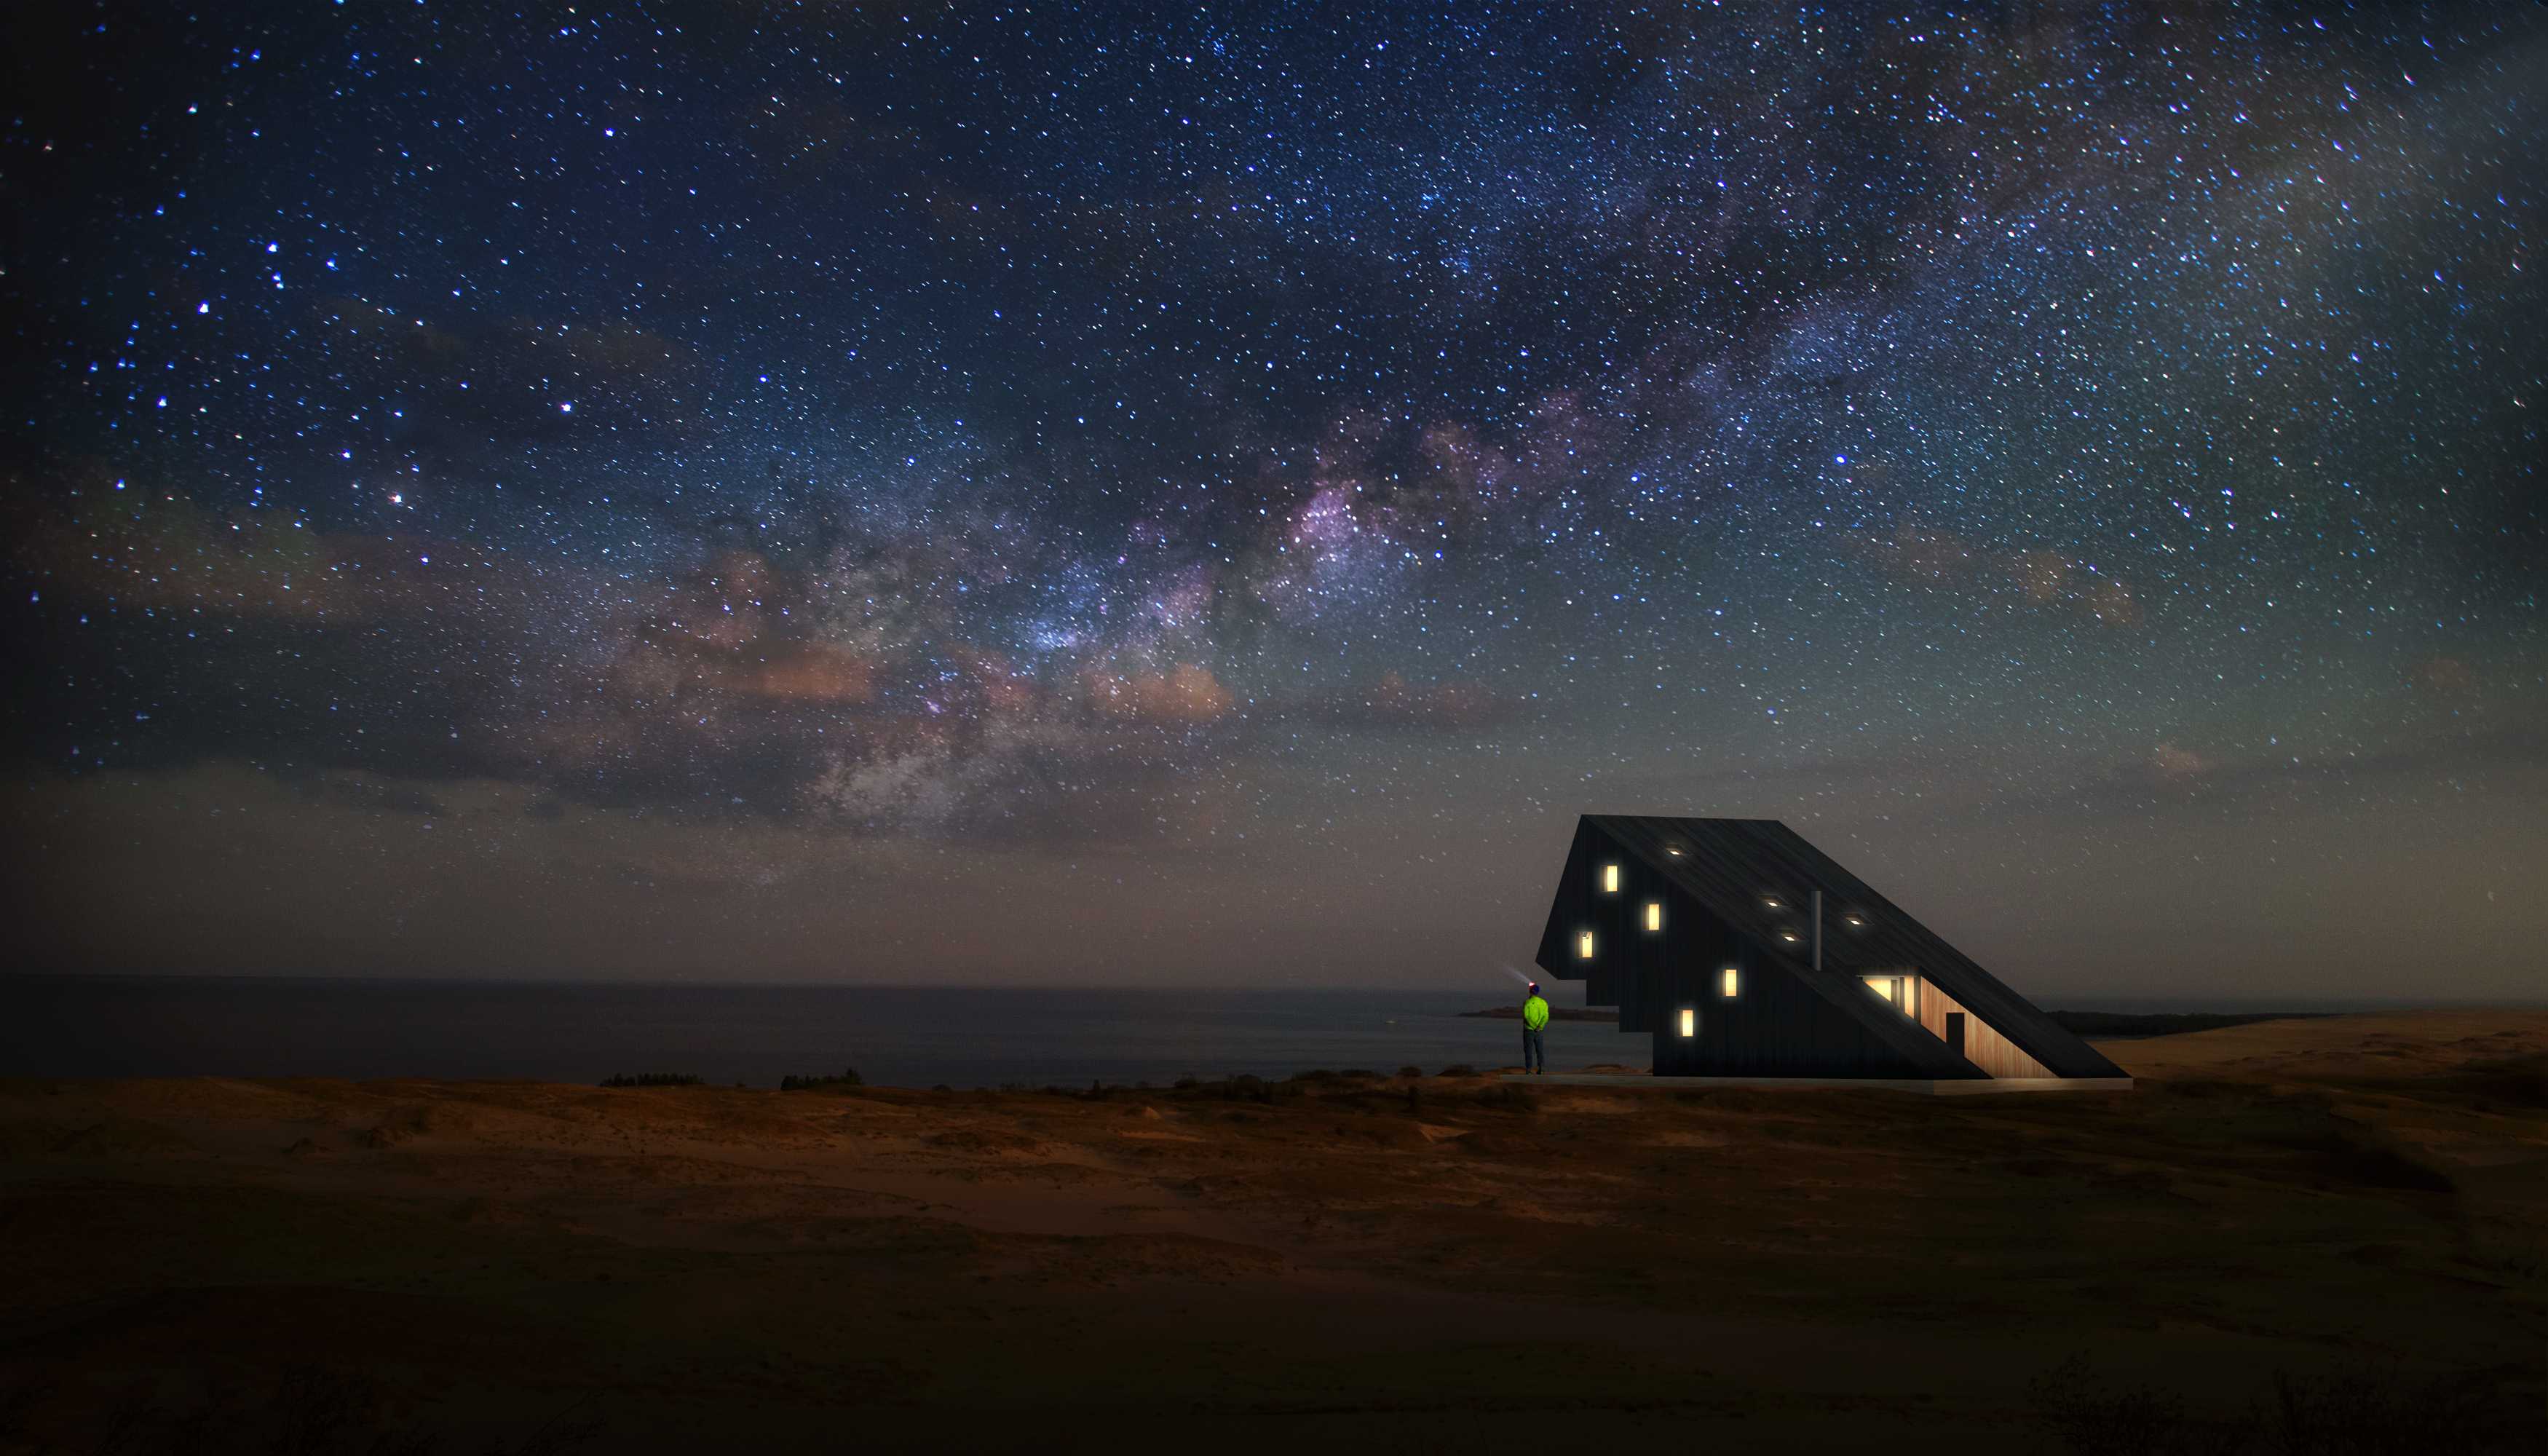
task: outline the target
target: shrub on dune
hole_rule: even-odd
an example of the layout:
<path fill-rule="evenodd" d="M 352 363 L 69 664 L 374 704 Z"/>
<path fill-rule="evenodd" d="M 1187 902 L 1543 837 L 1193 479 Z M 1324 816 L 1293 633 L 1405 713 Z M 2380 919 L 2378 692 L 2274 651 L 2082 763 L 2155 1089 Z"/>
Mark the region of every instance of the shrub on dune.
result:
<path fill-rule="evenodd" d="M 836 1076 L 815 1075 L 811 1076 L 783 1075 L 778 1088 L 782 1091 L 817 1090 L 836 1090 L 863 1087 L 864 1082 L 856 1068 L 846 1068 Z"/>

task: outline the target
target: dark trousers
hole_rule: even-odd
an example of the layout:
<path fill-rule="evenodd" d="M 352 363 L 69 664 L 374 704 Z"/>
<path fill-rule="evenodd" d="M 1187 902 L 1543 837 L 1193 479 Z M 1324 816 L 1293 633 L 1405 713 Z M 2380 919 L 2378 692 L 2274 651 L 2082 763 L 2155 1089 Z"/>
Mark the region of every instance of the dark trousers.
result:
<path fill-rule="evenodd" d="M 1524 1028 L 1522 1035 L 1525 1071 L 1537 1070 L 1545 1073 L 1544 1033 L 1542 1029 Z"/>

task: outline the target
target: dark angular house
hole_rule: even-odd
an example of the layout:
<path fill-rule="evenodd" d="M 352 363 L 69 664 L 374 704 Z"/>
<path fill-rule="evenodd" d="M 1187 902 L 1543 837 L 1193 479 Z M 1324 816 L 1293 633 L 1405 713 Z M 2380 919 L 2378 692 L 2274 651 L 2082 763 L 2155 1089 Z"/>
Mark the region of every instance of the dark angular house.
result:
<path fill-rule="evenodd" d="M 1581 818 L 1535 959 L 1552 978 L 1585 980 L 1588 1005 L 1618 1007 L 1621 1032 L 1651 1034 L 1656 1077 L 1875 1081 L 1945 1092 L 2130 1087 L 2122 1070 L 1777 820 L 1588 815 Z"/>

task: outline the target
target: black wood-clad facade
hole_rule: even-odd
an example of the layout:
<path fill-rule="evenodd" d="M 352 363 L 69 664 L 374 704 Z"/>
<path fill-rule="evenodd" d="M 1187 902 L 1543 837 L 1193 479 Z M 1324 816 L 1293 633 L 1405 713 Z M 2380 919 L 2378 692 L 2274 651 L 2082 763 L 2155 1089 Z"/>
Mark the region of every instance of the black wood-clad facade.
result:
<path fill-rule="evenodd" d="M 2122 1077 L 2121 1070 L 1777 821 L 1585 815 L 1569 851 L 1536 958 L 1551 978 L 1585 980 L 1587 1004 L 1619 1008 L 1621 1032 L 1651 1035 L 1657 1075 L 1903 1079 L 1984 1078 L 1990 1075 L 1866 986 L 1866 975 L 1903 971 L 1939 988 L 2056 1077 Z M 1812 892 L 1822 891 L 1823 969 L 1813 968 Z M 1617 889 L 1606 888 L 1610 865 L 1616 865 Z"/>

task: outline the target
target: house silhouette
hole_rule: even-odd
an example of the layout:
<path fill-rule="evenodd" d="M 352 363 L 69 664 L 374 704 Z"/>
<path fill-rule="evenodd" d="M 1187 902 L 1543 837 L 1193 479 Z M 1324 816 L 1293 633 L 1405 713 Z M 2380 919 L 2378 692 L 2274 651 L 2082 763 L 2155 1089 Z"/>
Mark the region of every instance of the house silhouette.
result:
<path fill-rule="evenodd" d="M 1551 978 L 1585 980 L 1587 1004 L 1619 1008 L 1619 1031 L 1652 1036 L 1654 1077 L 1797 1083 L 1833 1081 L 1944 1092 L 2129 1088 L 2130 1079 L 2120 1068 L 1791 830 L 1776 820 L 1582 815 L 1535 959 Z"/>

